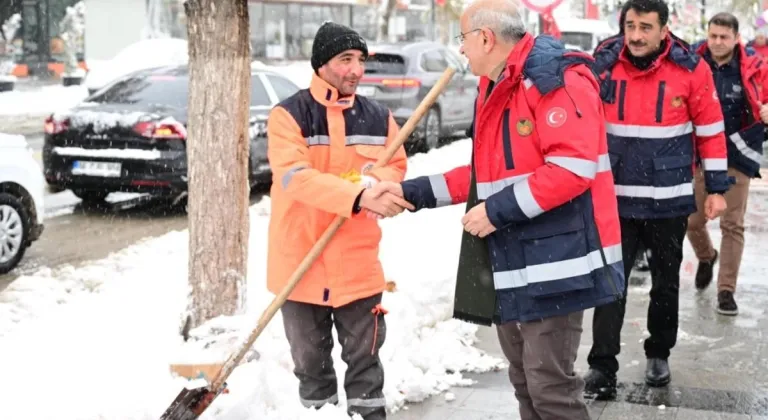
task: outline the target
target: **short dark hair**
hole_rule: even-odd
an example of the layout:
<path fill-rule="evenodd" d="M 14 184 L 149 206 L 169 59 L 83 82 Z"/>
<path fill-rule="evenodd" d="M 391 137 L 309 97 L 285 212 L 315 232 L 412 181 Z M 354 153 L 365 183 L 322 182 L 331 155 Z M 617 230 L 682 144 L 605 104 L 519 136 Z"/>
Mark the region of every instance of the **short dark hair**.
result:
<path fill-rule="evenodd" d="M 633 10 L 638 13 L 643 14 L 654 12 L 658 13 L 659 22 L 661 27 L 665 26 L 668 22 L 669 18 L 669 9 L 667 3 L 662 0 L 628 0 L 623 6 L 621 11 L 620 24 L 623 28 L 624 25 L 626 14 L 629 10 Z"/>
<path fill-rule="evenodd" d="M 733 14 L 726 12 L 721 12 L 714 15 L 709 21 L 708 26 L 715 25 L 725 27 L 732 29 L 735 33 L 739 33 L 739 22 L 737 18 Z"/>

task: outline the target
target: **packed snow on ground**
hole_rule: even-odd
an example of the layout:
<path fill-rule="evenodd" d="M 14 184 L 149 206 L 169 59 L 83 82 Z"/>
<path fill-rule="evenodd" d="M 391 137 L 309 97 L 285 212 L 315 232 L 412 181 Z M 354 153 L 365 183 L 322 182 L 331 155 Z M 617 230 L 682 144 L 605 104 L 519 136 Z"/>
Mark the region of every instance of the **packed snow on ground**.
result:
<path fill-rule="evenodd" d="M 107 258 L 75 268 L 42 269 L 32 275 L 20 277 L 0 293 L 0 368 L 1 419 L 21 420 L 156 419 L 184 387 L 194 385 L 169 373 L 169 363 L 206 361 L 228 354 L 233 348 L 221 344 L 248 333 L 273 297 L 265 288 L 265 272 L 269 199 L 265 199 L 251 207 L 247 315 L 217 319 L 193 332 L 203 340 L 184 345 L 177 332 L 187 296 L 187 231 L 172 232 L 127 248 Z M 460 236 L 463 205 L 412 214 L 408 213 L 381 222 L 383 229 L 381 256 L 387 277 L 396 282 L 397 290 L 384 296 L 388 334 L 381 353 L 386 371 L 385 392 L 390 410 L 397 410 L 407 401 L 419 401 L 457 386 L 470 386 L 472 381 L 462 377 L 461 371 L 486 371 L 502 367 L 502 361 L 474 348 L 477 327 L 450 319 Z M 228 381 L 230 393 L 220 396 L 202 418 L 207 419 L 347 419 L 344 408 L 327 406 L 318 411 L 304 409 L 299 402 L 289 352 L 279 312 L 254 346 L 260 358 L 238 367 Z M 409 177 L 446 170 L 469 161 L 471 144 L 466 140 L 411 158 Z M 342 391 L 344 366 L 337 343 L 333 354 Z M 213 350 L 203 351 L 200 344 L 214 341 Z M 217 328 L 231 333 L 212 335 L 205 332 Z"/>
<path fill-rule="evenodd" d="M 27 90 L 17 90 L 0 93 L 0 116 L 5 115 L 10 115 L 14 116 L 23 115 L 47 115 L 55 112 L 69 109 L 76 105 L 87 97 L 87 89 L 83 86 L 72 86 L 66 87 L 58 85 L 53 85 Z"/>

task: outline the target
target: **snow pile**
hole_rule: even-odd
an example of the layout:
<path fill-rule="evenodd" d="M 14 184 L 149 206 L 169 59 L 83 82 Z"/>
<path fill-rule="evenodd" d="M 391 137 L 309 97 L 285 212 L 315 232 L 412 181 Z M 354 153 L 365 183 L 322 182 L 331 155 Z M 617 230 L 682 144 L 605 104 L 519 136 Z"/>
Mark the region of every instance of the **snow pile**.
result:
<path fill-rule="evenodd" d="M 187 230 L 139 243 L 105 259 L 79 268 L 43 269 L 32 275 L 21 277 L 0 294 L 0 370 L 3 374 L 0 395 L 8 396 L 0 406 L 0 418 L 26 420 L 51 419 L 157 419 L 181 389 L 190 383 L 169 373 L 169 364 L 187 361 L 204 362 L 215 354 L 181 342 L 178 332 L 187 292 Z M 383 305 L 387 310 L 387 337 L 381 353 L 386 372 L 385 392 L 390 410 L 395 410 L 407 401 L 419 401 L 455 386 L 471 384 L 459 371 L 485 371 L 501 367 L 501 361 L 473 347 L 477 327 L 450 319 L 460 237 L 463 206 L 455 206 L 382 220 L 383 236 L 381 255 L 387 277 L 397 282 L 397 291 L 385 294 Z M 299 402 L 291 362 L 279 312 L 254 346 L 259 359 L 238 367 L 228 382 L 231 393 L 221 396 L 202 418 L 207 419 L 347 419 L 343 408 L 328 406 L 318 411 L 304 409 Z M 273 297 L 265 290 L 265 272 L 269 198 L 251 207 L 248 300 L 247 315 L 215 320 L 196 330 L 208 341 L 224 341 L 245 336 Z M 446 170 L 469 161 L 470 141 L 463 141 L 411 159 L 409 177 Z M 342 393 L 345 368 L 337 342 L 333 355 Z M 214 335 L 205 332 L 216 327 L 229 333 Z"/>

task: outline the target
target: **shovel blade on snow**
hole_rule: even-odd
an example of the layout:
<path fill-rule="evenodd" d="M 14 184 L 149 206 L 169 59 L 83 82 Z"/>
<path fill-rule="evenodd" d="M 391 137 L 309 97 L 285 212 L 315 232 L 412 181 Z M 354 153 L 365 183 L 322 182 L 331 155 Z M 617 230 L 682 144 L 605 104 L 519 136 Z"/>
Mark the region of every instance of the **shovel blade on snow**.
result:
<path fill-rule="evenodd" d="M 217 396 L 206 387 L 190 389 L 186 388 L 182 390 L 160 418 L 160 420 L 196 420 L 204 412 Z"/>

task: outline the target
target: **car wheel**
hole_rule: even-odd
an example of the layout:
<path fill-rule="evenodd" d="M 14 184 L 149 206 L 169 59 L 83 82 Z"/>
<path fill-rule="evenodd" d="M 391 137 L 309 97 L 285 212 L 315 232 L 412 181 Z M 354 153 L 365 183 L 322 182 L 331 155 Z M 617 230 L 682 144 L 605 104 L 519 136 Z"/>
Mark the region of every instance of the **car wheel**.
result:
<path fill-rule="evenodd" d="M 104 202 L 109 193 L 104 191 L 82 190 L 73 190 L 74 195 L 81 199 L 84 204 L 99 204 Z"/>
<path fill-rule="evenodd" d="M 427 152 L 438 147 L 440 141 L 441 127 L 441 118 L 439 110 L 436 108 L 431 108 L 428 112 L 424 119 L 423 138 L 421 139 L 420 146 L 421 151 Z"/>
<path fill-rule="evenodd" d="M 0 274 L 4 274 L 9 272 L 16 267 L 23 257 L 25 253 L 29 240 L 30 228 L 30 213 L 26 208 L 21 199 L 6 193 L 0 193 Z"/>

